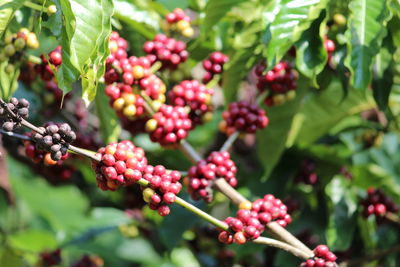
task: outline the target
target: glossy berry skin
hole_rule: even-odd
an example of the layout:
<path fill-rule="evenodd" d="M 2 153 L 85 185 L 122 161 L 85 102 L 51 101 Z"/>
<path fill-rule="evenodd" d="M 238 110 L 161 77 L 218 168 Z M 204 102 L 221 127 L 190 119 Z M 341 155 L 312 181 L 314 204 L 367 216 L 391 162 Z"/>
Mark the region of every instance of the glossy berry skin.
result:
<path fill-rule="evenodd" d="M 189 117 L 191 119 L 193 127 L 202 123 L 209 119 L 212 114 L 213 109 L 212 102 L 212 97 L 214 93 L 214 90 L 206 87 L 205 85 L 195 80 L 185 80 L 178 84 L 174 86 L 173 89 L 168 92 L 168 98 L 171 104 L 175 106 L 187 107 L 190 108 Z"/>
<path fill-rule="evenodd" d="M 367 196 L 365 199 L 361 201 L 361 205 L 365 208 L 363 213 L 364 217 L 368 217 L 372 215 L 374 215 L 378 217 L 382 217 L 386 215 L 387 212 L 396 213 L 398 212 L 398 206 L 391 199 L 387 197 L 381 189 L 369 188 L 367 192 Z"/>
<path fill-rule="evenodd" d="M 213 79 L 214 75 L 223 73 L 223 65 L 229 61 L 229 60 L 228 56 L 218 51 L 211 53 L 207 59 L 202 62 L 203 67 L 206 72 L 204 76 L 203 77 L 203 83 L 207 83 Z"/>
<path fill-rule="evenodd" d="M 192 127 L 192 123 L 185 108 L 181 107 L 176 107 L 168 105 L 162 105 L 157 113 L 154 114 L 152 118 L 146 122 L 146 131 L 150 133 L 150 138 L 153 142 L 157 142 L 164 146 L 175 145 L 180 141 L 186 138 L 188 134 L 188 132 Z"/>
<path fill-rule="evenodd" d="M 57 70 L 58 66 L 62 65 L 62 50 L 61 46 L 58 46 L 48 54 L 49 62 L 47 59 L 44 55 L 42 55 L 40 57 L 43 63 L 35 65 L 34 69 L 35 69 L 36 73 L 38 73 L 43 81 L 52 81 L 54 77 L 54 74 L 53 69 Z M 49 63 L 53 65 L 51 67 Z"/>
<path fill-rule="evenodd" d="M 144 150 L 136 146 L 130 141 L 125 140 L 118 143 L 112 143 L 99 149 L 96 155 L 97 157 L 101 158 L 100 162 L 94 161 L 92 163 L 92 167 L 96 174 L 97 185 L 103 190 L 116 190 L 118 187 L 130 185 L 142 178 L 145 169 L 147 165 L 147 159 L 145 156 Z"/>
<path fill-rule="evenodd" d="M 257 129 L 261 129 L 267 126 L 269 121 L 266 115 L 264 110 L 260 108 L 256 105 L 246 101 L 240 101 L 229 104 L 228 109 L 222 113 L 223 120 L 220 124 L 220 130 L 228 135 L 230 135 L 236 131 L 248 133 L 255 133 Z"/>
<path fill-rule="evenodd" d="M 297 82 L 298 74 L 287 61 L 281 61 L 269 71 L 265 74 L 263 74 L 265 67 L 263 64 L 259 65 L 255 68 L 255 73 L 258 78 L 257 87 L 260 92 L 268 91 L 269 93 L 265 100 L 265 104 L 269 106 L 280 105 L 291 99 L 295 98 L 295 91 L 297 87 Z"/>
<path fill-rule="evenodd" d="M 194 200 L 202 199 L 207 202 L 211 202 L 213 198 L 211 186 L 212 182 L 215 178 L 224 178 L 231 186 L 235 187 L 237 183 L 236 175 L 237 169 L 234 162 L 230 158 L 229 152 L 212 152 L 206 159 L 199 162 L 194 166 L 189 169 L 187 182 L 188 184 L 188 191 L 191 196 Z"/>
<path fill-rule="evenodd" d="M 147 41 L 144 45 L 144 52 L 149 55 L 154 55 L 153 60 L 162 62 L 162 69 L 176 69 L 180 63 L 186 62 L 189 54 L 186 50 L 186 45 L 183 41 L 178 41 L 172 38 L 168 38 L 168 37 L 162 34 L 158 34 L 152 41 Z"/>

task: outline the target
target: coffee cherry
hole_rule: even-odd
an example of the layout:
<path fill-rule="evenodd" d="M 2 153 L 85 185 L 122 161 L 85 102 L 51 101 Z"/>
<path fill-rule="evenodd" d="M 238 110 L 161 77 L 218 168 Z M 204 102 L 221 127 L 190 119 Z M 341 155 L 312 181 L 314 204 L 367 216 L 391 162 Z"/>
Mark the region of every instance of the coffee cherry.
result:
<path fill-rule="evenodd" d="M 261 64 L 255 67 L 254 71 L 258 78 L 257 87 L 260 92 L 267 91 L 269 92 L 268 96 L 265 101 L 265 104 L 269 106 L 276 105 L 280 105 L 284 103 L 288 100 L 293 98 L 293 93 L 287 94 L 291 91 L 295 90 L 297 87 L 297 80 L 298 74 L 291 66 L 288 61 L 281 61 L 271 70 L 264 74 L 265 65 Z"/>
<path fill-rule="evenodd" d="M 203 83 L 207 83 L 211 80 L 212 80 L 215 74 L 219 74 L 222 73 L 224 64 L 228 62 L 229 58 L 225 55 L 220 52 L 217 51 L 210 54 L 209 58 L 203 61 L 202 65 L 206 72 L 204 76 L 203 77 Z"/>
<path fill-rule="evenodd" d="M 320 267 L 331 267 L 336 266 L 335 262 L 337 258 L 335 254 L 328 250 L 330 249 L 325 245 L 318 245 L 313 251 L 315 255 L 314 257 L 307 260 L 300 265 L 302 266 L 309 267 L 315 267 L 319 266 Z"/>
<path fill-rule="evenodd" d="M 209 89 L 204 85 L 195 80 L 186 80 L 175 86 L 172 90 L 168 92 L 168 96 L 169 100 L 173 105 L 182 107 L 186 106 L 190 108 L 189 117 L 191 119 L 193 126 L 201 124 L 205 121 L 205 117 L 208 113 L 212 114 L 213 107 L 211 101 L 212 96 L 214 93 L 213 89 Z"/>
<path fill-rule="evenodd" d="M 193 36 L 194 31 L 190 23 L 191 20 L 189 16 L 186 15 L 182 9 L 178 8 L 176 8 L 172 12 L 167 14 L 165 17 L 167 23 L 166 28 L 167 31 L 171 31 L 180 33 L 181 34 L 185 37 L 189 38 Z"/>
<path fill-rule="evenodd" d="M 57 11 L 57 7 L 54 5 L 49 5 L 47 11 L 48 9 L 47 13 L 50 17 L 51 15 L 56 13 Z"/>
<path fill-rule="evenodd" d="M 239 232 L 235 233 L 233 237 L 233 241 L 237 244 L 241 245 L 245 243 L 246 243 L 246 238 L 243 232 Z"/>

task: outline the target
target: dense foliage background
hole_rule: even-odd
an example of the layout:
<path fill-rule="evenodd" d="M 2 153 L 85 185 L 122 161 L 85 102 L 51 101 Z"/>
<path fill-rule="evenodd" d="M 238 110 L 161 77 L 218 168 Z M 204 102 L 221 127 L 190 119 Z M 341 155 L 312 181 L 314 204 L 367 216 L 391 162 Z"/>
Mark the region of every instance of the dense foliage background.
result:
<path fill-rule="evenodd" d="M 141 56 L 143 43 L 162 31 L 164 16 L 178 6 L 191 16 L 195 35 L 191 38 L 180 38 L 187 43 L 189 59 L 175 71 L 165 71 L 160 75 L 169 88 L 184 77 L 201 78 L 200 64 L 212 51 L 221 51 L 231 59 L 225 66 L 220 85 L 216 85 L 214 119 L 190 132 L 188 141 L 203 153 L 218 149 L 227 137 L 218 130 L 221 113 L 229 103 L 256 94 L 252 67 L 266 60 L 268 70 L 283 59 L 292 63 L 299 75 L 295 99 L 276 106 L 265 107 L 270 123 L 265 129 L 237 141 L 233 147 L 232 156 L 238 167 L 239 191 L 251 200 L 270 192 L 285 201 L 292 213 L 293 221 L 287 229 L 309 246 L 326 243 L 344 264 L 359 259 L 355 266 L 396 266 L 400 265 L 399 246 L 399 225 L 379 221 L 373 216 L 363 218 L 361 201 L 370 187 L 381 188 L 395 203 L 400 203 L 400 86 L 400 50 L 400 3 L 394 0 L 302 0 L 177 0 L 173 1 L 117 0 L 71 0 L 35 1 L 40 6 L 57 5 L 57 12 L 51 16 L 33 9 L 23 0 L 2 0 L 0 4 L 0 32 L 3 38 L 25 26 L 36 33 L 40 42 L 40 48 L 28 51 L 33 57 L 48 53 L 58 45 L 62 46 L 63 62 L 56 73 L 58 85 L 65 94 L 72 90 L 74 101 L 81 97 L 88 106 L 89 116 L 83 102 L 66 103 L 60 111 L 60 103 L 48 96 L 41 81 L 30 85 L 18 80 L 19 75 L 30 71 L 19 67 L 6 71 L 7 61 L 0 64 L 0 83 L 2 99 L 13 95 L 28 98 L 32 104 L 30 121 L 40 124 L 49 121 L 63 121 L 82 109 L 90 121 L 88 128 L 77 126 L 99 146 L 107 142 L 130 138 L 146 151 L 150 162 L 185 171 L 192 165 L 181 151 L 165 149 L 150 140 L 145 133 L 133 135 L 121 127 L 115 112 L 109 107 L 102 80 L 105 60 L 109 54 L 108 37 L 113 29 L 128 41 L 130 54 Z M 241 266 L 297 266 L 301 261 L 287 253 L 255 244 L 225 246 L 218 242 L 214 228 L 180 207 L 173 204 L 171 215 L 163 218 L 143 204 L 139 190 L 127 188 L 114 192 L 98 190 L 89 160 L 78 159 L 70 163 L 71 178 L 62 181 L 60 172 L 37 168 L 19 153 L 22 145 L 18 140 L 3 137 L 3 144 L 8 150 L 2 149 L 0 156 L 0 185 L 4 192 L 0 193 L 0 266 L 45 266 L 42 253 L 61 249 L 62 266 L 69 266 L 87 254 L 105 266 L 230 266 L 237 262 Z M 193 203 L 217 217 L 223 219 L 236 211 L 227 199 L 217 192 L 214 202 L 208 206 L 200 201 Z M 335 41 L 335 51 L 329 57 L 324 45 L 325 38 Z M 314 184 L 304 183 L 310 173 L 304 174 L 304 168 L 309 168 L 318 181 Z M 378 254 L 392 248 L 392 254 Z M 192 201 L 184 192 L 182 198 Z M 377 254 L 373 260 L 365 257 Z"/>

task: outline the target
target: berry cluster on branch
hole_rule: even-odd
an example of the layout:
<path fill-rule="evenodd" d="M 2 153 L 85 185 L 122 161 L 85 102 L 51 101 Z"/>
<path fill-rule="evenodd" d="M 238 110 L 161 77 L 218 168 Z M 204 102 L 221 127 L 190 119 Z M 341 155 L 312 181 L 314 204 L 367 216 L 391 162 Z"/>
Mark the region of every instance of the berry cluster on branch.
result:
<path fill-rule="evenodd" d="M 174 86 L 168 93 L 168 99 L 172 105 L 177 106 L 183 107 L 187 106 L 190 108 L 189 117 L 192 122 L 192 126 L 201 124 L 206 121 L 211 119 L 212 115 L 213 106 L 212 105 L 212 97 L 214 93 L 214 90 L 206 87 L 205 85 L 195 80 L 185 80 L 180 83 Z"/>
<path fill-rule="evenodd" d="M 37 74 L 39 74 L 42 80 L 45 81 L 52 81 L 54 77 L 54 74 L 53 69 L 56 70 L 62 63 L 62 50 L 61 46 L 58 46 L 48 54 L 48 60 L 46 56 L 42 55 L 40 57 L 42 62 L 40 64 L 36 64 L 34 68 Z"/>
<path fill-rule="evenodd" d="M 222 115 L 223 121 L 221 121 L 219 126 L 220 130 L 228 135 L 232 134 L 236 131 L 248 133 L 255 133 L 257 129 L 261 129 L 267 126 L 269 121 L 266 115 L 264 110 L 260 108 L 255 104 L 245 101 L 241 101 L 237 102 L 229 103 L 228 110 L 223 112 Z"/>
<path fill-rule="evenodd" d="M 236 217 L 228 217 L 225 221 L 230 227 L 228 231 L 221 231 L 219 235 L 219 240 L 224 243 L 229 244 L 234 242 L 238 244 L 243 244 L 247 241 L 257 239 L 265 229 L 265 226 L 272 221 L 276 221 L 280 225 L 284 227 L 291 222 L 291 216 L 287 212 L 287 207 L 283 204 L 281 200 L 276 198 L 272 194 L 267 194 L 262 199 L 258 199 L 252 203 L 248 202 L 243 202 L 240 206 L 236 214 Z"/>
<path fill-rule="evenodd" d="M 4 102 L 0 103 L 0 123 L 2 126 L 3 130 L 11 132 L 20 126 L 21 119 L 27 119 L 29 115 L 29 103 L 25 98 L 19 99 L 12 97 L 8 103 Z M 15 116 L 11 115 L 14 114 Z"/>
<path fill-rule="evenodd" d="M 190 24 L 191 20 L 189 16 L 185 14 L 183 10 L 179 8 L 175 8 L 172 12 L 168 13 L 165 17 L 165 19 L 167 23 L 165 27 L 167 31 L 177 32 L 183 36 L 189 38 L 193 36 L 194 32 L 194 31 Z"/>
<path fill-rule="evenodd" d="M 387 214 L 387 212 L 396 213 L 399 209 L 397 205 L 388 197 L 387 197 L 381 189 L 369 188 L 367 192 L 367 196 L 363 201 L 362 199 L 361 204 L 364 208 L 363 214 L 366 218 L 374 214 L 375 215 L 379 217 L 381 217 Z"/>
<path fill-rule="evenodd" d="M 258 77 L 257 86 L 260 92 L 268 91 L 268 95 L 265 100 L 265 104 L 269 106 L 280 105 L 284 103 L 288 100 L 292 100 L 295 96 L 295 90 L 297 87 L 297 81 L 298 75 L 289 62 L 285 61 L 281 61 L 269 71 L 264 75 L 265 65 L 261 64 L 255 68 L 255 73 Z"/>
<path fill-rule="evenodd" d="M 333 267 L 337 266 L 335 262 L 337 258 L 335 254 L 331 252 L 327 246 L 325 245 L 318 245 L 313 251 L 315 255 L 315 256 L 307 260 L 300 265 L 302 267 Z"/>
<path fill-rule="evenodd" d="M 227 152 L 213 152 L 206 158 L 208 159 L 199 161 L 196 165 L 191 167 L 188 172 L 187 184 L 188 186 L 188 192 L 194 200 L 202 199 L 206 202 L 210 203 L 213 199 L 213 194 L 212 190 L 213 180 L 219 177 L 225 179 L 231 187 L 236 187 L 237 183 L 236 175 L 237 169 L 234 162 L 230 158 L 230 154 Z"/>
<path fill-rule="evenodd" d="M 186 49 L 186 45 L 184 42 L 175 40 L 175 39 L 167 37 L 166 35 L 161 34 L 157 34 L 153 41 L 149 41 L 145 42 L 143 47 L 144 51 L 150 59 L 152 63 L 156 61 L 162 62 L 162 69 L 176 69 L 180 63 L 182 63 L 186 61 L 189 55 Z"/>
<path fill-rule="evenodd" d="M 206 72 L 203 77 L 203 83 L 207 83 L 213 79 L 215 74 L 221 74 L 223 71 L 224 64 L 228 62 L 229 59 L 228 56 L 220 52 L 216 51 L 211 54 L 210 55 L 207 59 L 202 62 L 203 67 Z"/>

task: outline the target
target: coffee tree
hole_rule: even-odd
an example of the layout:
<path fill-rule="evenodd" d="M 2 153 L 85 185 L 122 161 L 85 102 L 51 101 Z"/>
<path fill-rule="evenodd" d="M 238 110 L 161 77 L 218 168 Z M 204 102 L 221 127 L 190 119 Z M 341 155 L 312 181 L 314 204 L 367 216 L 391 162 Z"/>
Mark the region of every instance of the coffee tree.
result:
<path fill-rule="evenodd" d="M 399 258 L 400 146 L 398 117 L 400 113 L 399 85 L 400 5 L 395 0 L 307 1 L 182 0 L 178 1 L 106 0 L 57 0 L 47 1 L 3 0 L 0 7 L 0 198 L 0 266 L 326 266 L 398 266 Z"/>

